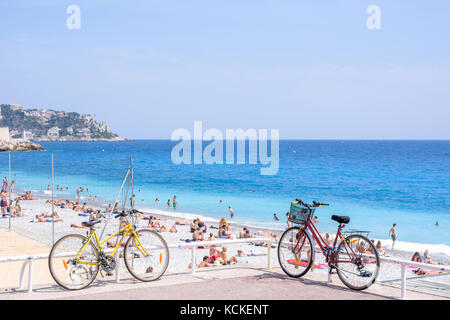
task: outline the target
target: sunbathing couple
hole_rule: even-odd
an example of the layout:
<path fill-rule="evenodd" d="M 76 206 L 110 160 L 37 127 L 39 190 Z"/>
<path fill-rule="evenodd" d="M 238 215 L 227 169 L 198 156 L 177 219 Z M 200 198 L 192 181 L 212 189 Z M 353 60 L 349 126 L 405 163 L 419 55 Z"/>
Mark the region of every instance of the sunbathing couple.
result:
<path fill-rule="evenodd" d="M 59 217 L 58 213 L 55 211 L 54 210 L 53 215 L 46 212 L 45 212 L 40 215 L 36 215 L 35 218 L 34 222 L 63 222 L 63 219 Z"/>
<path fill-rule="evenodd" d="M 233 256 L 229 258 L 227 256 L 227 247 L 222 247 L 222 251 L 217 250 L 215 245 L 214 247 L 214 245 L 210 247 L 210 250 L 209 257 L 205 255 L 199 265 L 197 265 L 197 268 L 209 267 L 213 266 L 224 265 L 229 265 L 232 263 L 237 263 L 239 262 L 235 256 Z M 188 269 L 192 268 L 192 264 L 189 264 Z"/>
<path fill-rule="evenodd" d="M 432 261 L 430 256 L 429 255 L 429 251 L 427 250 L 426 249 L 424 253 L 422 256 L 418 253 L 420 252 L 415 252 L 413 256 L 412 257 L 411 261 L 416 262 L 430 264 L 437 264 L 433 261 Z M 430 270 L 428 271 L 421 268 L 419 268 L 415 270 L 412 271 L 417 275 L 424 275 L 433 274 L 437 272 Z"/>
<path fill-rule="evenodd" d="M 160 219 L 157 218 L 153 216 L 148 217 L 149 223 L 148 225 L 153 228 L 162 232 L 166 232 L 177 233 L 178 231 L 176 228 L 176 224 L 175 222 L 169 230 L 165 225 L 160 225 Z"/>
<path fill-rule="evenodd" d="M 190 229 L 192 233 L 196 231 L 199 227 L 199 229 L 206 233 L 207 232 L 207 228 L 205 223 L 203 222 L 198 218 L 197 218 L 190 222 Z"/>

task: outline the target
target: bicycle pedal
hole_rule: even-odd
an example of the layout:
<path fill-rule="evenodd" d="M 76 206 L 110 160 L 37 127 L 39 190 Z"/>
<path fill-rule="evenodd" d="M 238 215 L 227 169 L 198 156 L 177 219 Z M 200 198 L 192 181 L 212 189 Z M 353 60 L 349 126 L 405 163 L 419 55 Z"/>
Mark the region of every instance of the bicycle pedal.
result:
<path fill-rule="evenodd" d="M 113 276 L 113 273 L 111 272 L 106 272 L 106 276 Z"/>

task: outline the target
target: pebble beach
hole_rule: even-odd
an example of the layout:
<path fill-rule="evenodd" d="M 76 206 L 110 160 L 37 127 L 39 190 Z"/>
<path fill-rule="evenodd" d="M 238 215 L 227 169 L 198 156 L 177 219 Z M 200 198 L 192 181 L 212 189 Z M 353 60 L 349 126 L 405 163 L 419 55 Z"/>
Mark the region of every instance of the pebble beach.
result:
<path fill-rule="evenodd" d="M 41 198 L 36 200 L 25 200 L 21 201 L 22 212 L 27 216 L 11 218 L 11 232 L 7 232 L 9 225 L 9 217 L 0 219 L 0 226 L 3 243 L 7 243 L 0 252 L 1 257 L 34 254 L 44 254 L 49 252 L 52 244 L 52 232 L 54 227 L 54 241 L 65 235 L 71 233 L 87 234 L 88 229 L 80 228 L 74 228 L 73 225 L 80 226 L 83 221 L 87 221 L 88 217 L 70 209 L 64 209 L 54 206 L 63 222 L 36 222 L 34 216 L 45 212 L 50 213 L 53 206 L 45 199 Z M 246 264 L 258 266 L 267 265 L 268 253 L 268 248 L 260 246 L 256 243 L 227 244 L 229 257 L 236 256 L 239 250 L 252 256 L 237 257 L 239 264 Z M 170 248 L 170 262 L 167 272 L 174 273 L 187 272 L 192 257 L 191 248 Z M 188 225 L 176 225 L 177 233 L 160 232 L 169 246 L 177 246 L 186 243 L 185 239 L 193 239 Z M 118 230 L 118 221 L 111 214 L 107 214 L 103 222 L 97 225 L 97 232 L 104 237 Z M 400 265 L 386 263 L 382 263 L 378 280 L 382 281 L 400 278 Z M 172 211 L 169 215 L 152 212 L 145 212 L 144 216 L 153 215 L 160 219 L 160 224 L 165 226 L 169 229 L 177 219 L 185 221 L 185 217 L 176 217 Z M 413 253 L 408 251 L 392 250 L 385 248 L 386 255 L 390 257 L 410 260 Z M 204 236 L 207 240 L 211 232 L 216 236 L 218 230 L 210 227 L 217 224 L 217 221 L 204 221 L 208 229 Z M 244 226 L 231 222 L 231 238 L 236 239 Z M 205 256 L 209 255 L 209 248 L 197 249 L 196 256 L 197 264 Z M 14 280 L 6 280 L 14 277 L 2 277 L 0 284 L 2 288 L 13 285 L 18 277 L 16 274 Z M 37 268 L 43 275 L 43 282 L 49 281 L 47 266 L 43 264 Z M 275 247 L 271 251 L 271 260 L 272 266 L 279 266 Z M 247 226 L 254 237 L 258 237 L 261 232 L 265 232 L 269 230 L 255 229 Z M 8 273 L 7 268 L 12 267 L 3 262 L 0 266 L 0 274 Z M 148 220 L 138 220 L 138 227 L 148 225 Z M 411 269 L 407 269 L 407 277 L 417 277 Z M 313 270 L 315 272 L 327 272 L 327 268 Z M 272 230 L 279 237 L 283 233 L 279 230 Z M 321 255 L 316 255 L 317 262 L 321 262 Z M 437 262 L 447 265 L 448 261 L 442 260 Z M 103 208 L 99 203 L 96 208 Z"/>

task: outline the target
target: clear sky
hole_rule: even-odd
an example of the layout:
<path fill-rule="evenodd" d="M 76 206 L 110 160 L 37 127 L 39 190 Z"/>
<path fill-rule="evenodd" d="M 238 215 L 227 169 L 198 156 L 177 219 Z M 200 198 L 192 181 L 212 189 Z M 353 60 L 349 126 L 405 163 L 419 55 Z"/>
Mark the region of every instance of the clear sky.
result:
<path fill-rule="evenodd" d="M 193 129 L 193 120 L 202 120 L 205 128 L 244 128 L 280 129 L 281 139 L 450 139 L 450 1 L 385 0 L 329 0 L 325 1 L 273 0 L 147 0 L 143 1 L 59 0 L 1 0 L 0 5 L 0 103 L 17 103 L 29 107 L 49 108 L 95 114 L 97 120 L 107 120 L 113 130 L 123 137 L 168 139 L 175 128 Z M 66 27 L 67 7 L 74 4 L 81 8 L 81 30 L 70 30 Z M 369 30 L 366 25 L 368 5 L 378 5 L 381 10 L 381 30 Z"/>

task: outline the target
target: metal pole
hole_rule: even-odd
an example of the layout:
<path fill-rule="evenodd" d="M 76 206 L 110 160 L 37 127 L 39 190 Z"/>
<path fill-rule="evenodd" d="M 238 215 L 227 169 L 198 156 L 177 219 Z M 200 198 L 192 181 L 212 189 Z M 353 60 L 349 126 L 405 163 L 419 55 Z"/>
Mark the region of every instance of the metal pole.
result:
<path fill-rule="evenodd" d="M 9 188 L 8 197 L 9 195 L 8 205 L 12 206 L 11 205 L 11 152 L 7 152 L 9 153 L 9 182 L 8 186 Z M 11 231 L 11 210 L 10 208 L 9 217 L 9 231 Z"/>
<path fill-rule="evenodd" d="M 54 174 L 53 157 L 53 153 L 51 153 L 51 161 L 52 179 L 52 218 L 52 243 L 54 246 L 54 226 L 55 222 L 54 209 Z"/>
<path fill-rule="evenodd" d="M 32 281 L 33 279 L 33 259 L 31 256 L 29 259 L 29 269 L 28 286 L 28 293 L 31 293 L 33 289 Z"/>
<path fill-rule="evenodd" d="M 130 208 L 133 209 L 134 207 L 134 201 L 135 201 L 134 196 L 134 177 L 133 166 L 132 157 L 130 157 L 130 162 L 131 180 L 131 198 L 129 199 L 133 199 L 133 201 L 130 201 Z"/>
<path fill-rule="evenodd" d="M 404 299 L 406 296 L 406 268 L 405 264 L 402 264 L 401 267 L 401 299 Z"/>

